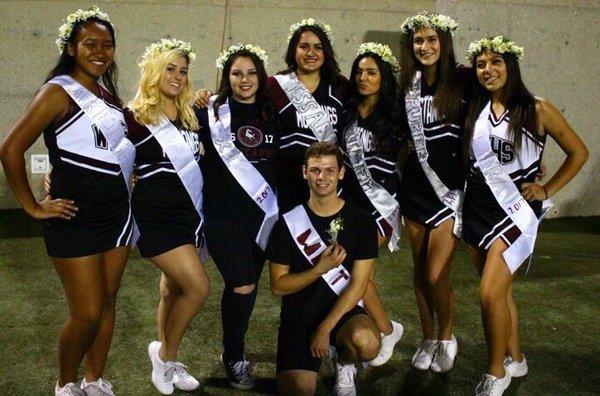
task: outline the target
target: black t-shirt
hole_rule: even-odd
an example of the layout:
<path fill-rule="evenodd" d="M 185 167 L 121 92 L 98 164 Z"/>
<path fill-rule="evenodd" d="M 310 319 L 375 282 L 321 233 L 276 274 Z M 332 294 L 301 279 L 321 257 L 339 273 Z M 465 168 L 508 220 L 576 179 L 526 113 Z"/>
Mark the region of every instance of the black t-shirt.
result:
<path fill-rule="evenodd" d="M 208 120 L 208 111 L 215 111 L 211 109 L 196 109 L 195 112 L 201 127 L 200 132 L 201 140 L 205 149 L 205 153 L 201 161 L 201 169 L 204 177 L 203 202 L 205 214 L 209 216 L 234 219 L 238 221 L 248 218 L 248 213 L 257 214 L 251 217 L 257 221 L 262 218 L 263 212 L 249 196 L 233 176 L 217 153 L 211 138 Z M 272 129 L 267 127 L 258 104 L 249 104 L 241 103 L 229 98 L 229 103 L 231 114 L 231 137 L 235 145 L 260 173 L 274 190 L 276 189 L 274 173 L 270 159 L 277 153 L 279 143 L 277 135 Z"/>
<path fill-rule="evenodd" d="M 365 118 L 358 116 L 358 140 L 363 150 L 365 162 L 374 181 L 380 185 L 389 193 L 394 197 L 397 193 L 399 181 L 396 167 L 401 144 L 399 137 L 391 135 L 383 142 L 387 146 L 382 149 L 376 147 L 376 143 L 374 125 L 374 113 Z M 342 197 L 348 200 L 361 208 L 370 212 L 375 210 L 359 183 L 347 154 L 345 135 L 348 131 L 346 126 L 340 143 L 346 167 L 346 173 L 343 183 Z"/>
<path fill-rule="evenodd" d="M 338 235 L 338 243 L 347 251 L 347 257 L 342 264 L 351 274 L 354 261 L 376 258 L 378 254 L 377 239 L 377 229 L 373 218 L 366 212 L 350 203 L 346 202 L 340 211 L 332 216 L 320 217 L 310 210 L 307 204 L 303 205 L 313 226 L 317 231 L 323 241 L 327 243 L 329 237 L 328 232 L 331 221 L 339 216 L 343 222 L 343 228 Z M 307 287 L 295 293 L 283 296 L 282 301 L 281 320 L 288 322 L 315 325 L 323 320 L 331 310 L 338 297 L 323 279 L 320 278 Z M 291 235 L 282 215 L 275 226 L 266 251 L 267 259 L 272 262 L 290 266 L 290 273 L 296 273 L 306 271 L 312 266 L 298 248 Z"/>

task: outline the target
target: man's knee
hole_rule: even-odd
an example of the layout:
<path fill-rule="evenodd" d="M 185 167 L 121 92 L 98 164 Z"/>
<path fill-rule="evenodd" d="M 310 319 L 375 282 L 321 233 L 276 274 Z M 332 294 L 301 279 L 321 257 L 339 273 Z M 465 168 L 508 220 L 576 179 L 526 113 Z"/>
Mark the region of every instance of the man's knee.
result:
<path fill-rule="evenodd" d="M 358 326 L 351 331 L 351 342 L 356 352 L 358 360 L 367 361 L 372 360 L 378 355 L 381 340 L 380 335 L 374 328 L 363 326 Z"/>

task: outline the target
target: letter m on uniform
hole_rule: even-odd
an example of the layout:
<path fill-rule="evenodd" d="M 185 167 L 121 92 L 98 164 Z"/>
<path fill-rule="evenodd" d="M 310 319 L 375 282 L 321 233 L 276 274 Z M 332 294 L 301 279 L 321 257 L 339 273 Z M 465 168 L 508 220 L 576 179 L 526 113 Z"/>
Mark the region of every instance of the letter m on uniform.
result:
<path fill-rule="evenodd" d="M 94 135 L 95 147 L 101 149 L 106 150 L 108 149 L 108 145 L 107 141 L 105 137 L 100 130 L 96 125 L 92 125 L 92 127 Z"/>

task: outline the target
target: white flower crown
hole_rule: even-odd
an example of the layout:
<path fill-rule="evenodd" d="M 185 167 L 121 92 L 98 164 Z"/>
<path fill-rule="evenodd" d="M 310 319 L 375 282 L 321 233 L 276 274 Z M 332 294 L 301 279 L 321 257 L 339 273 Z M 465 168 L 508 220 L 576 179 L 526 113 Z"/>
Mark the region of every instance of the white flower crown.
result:
<path fill-rule="evenodd" d="M 232 55 L 236 53 L 244 50 L 250 52 L 258 57 L 262 62 L 265 67 L 268 63 L 268 57 L 265 51 L 261 48 L 257 46 L 250 44 L 245 44 L 240 43 L 230 46 L 228 49 L 223 51 L 215 63 L 218 70 L 223 70 L 226 62 Z"/>
<path fill-rule="evenodd" d="M 397 59 L 393 55 L 391 48 L 387 45 L 379 43 L 373 42 L 361 43 L 358 48 L 357 55 L 361 55 L 367 53 L 373 53 L 377 55 L 384 61 L 388 63 L 392 68 L 395 72 L 399 69 L 399 65 Z"/>
<path fill-rule="evenodd" d="M 452 33 L 458 28 L 458 25 L 454 19 L 448 16 L 441 14 L 432 14 L 422 10 L 421 12 L 406 19 L 401 25 L 401 29 L 404 34 L 410 34 L 411 30 L 413 32 L 422 27 L 431 28 Z"/>
<path fill-rule="evenodd" d="M 196 59 L 196 54 L 195 56 L 194 50 L 191 46 L 191 43 L 175 39 L 162 39 L 158 42 L 153 43 L 147 47 L 139 63 L 139 67 L 143 68 L 148 61 L 148 60 L 157 56 L 164 52 L 172 50 L 176 50 L 183 56 L 187 57 L 191 61 Z"/>
<path fill-rule="evenodd" d="M 300 28 L 304 26 L 309 26 L 316 27 L 325 33 L 330 42 L 333 43 L 334 37 L 331 31 L 331 27 L 327 24 L 316 20 L 312 18 L 304 19 L 301 22 L 292 24 L 290 27 L 288 37 L 288 43 L 296 31 Z"/>
<path fill-rule="evenodd" d="M 523 47 L 518 46 L 512 41 L 502 36 L 497 36 L 492 39 L 488 38 L 484 38 L 474 42 L 470 43 L 466 56 L 467 60 L 471 63 L 481 52 L 493 52 L 501 54 L 508 53 L 514 54 L 519 61 L 523 57 L 524 51 Z"/>
<path fill-rule="evenodd" d="M 61 54 L 68 43 L 74 27 L 76 23 L 85 21 L 91 18 L 96 18 L 110 23 L 108 14 L 102 12 L 95 4 L 89 9 L 84 11 L 80 9 L 77 11 L 67 16 L 65 23 L 59 27 L 59 37 L 55 42 L 59 49 Z"/>

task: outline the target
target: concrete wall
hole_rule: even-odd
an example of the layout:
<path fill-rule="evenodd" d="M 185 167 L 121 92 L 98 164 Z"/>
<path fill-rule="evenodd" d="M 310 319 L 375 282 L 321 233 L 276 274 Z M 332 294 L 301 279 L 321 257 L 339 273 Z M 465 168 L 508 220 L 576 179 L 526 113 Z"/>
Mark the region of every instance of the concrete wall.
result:
<path fill-rule="evenodd" d="M 523 66 L 526 82 L 537 93 L 556 103 L 564 112 L 576 130 L 581 134 L 593 153 L 600 140 L 593 137 L 592 114 L 595 94 L 598 90 L 598 79 L 590 71 L 599 69 L 591 62 L 598 58 L 600 5 L 595 1 L 492 1 L 456 1 L 332 0 L 328 1 L 274 0 L 223 0 L 201 1 L 172 0 L 168 2 L 146 0 L 124 1 L 95 1 L 110 16 L 117 33 L 117 60 L 120 70 L 119 86 L 124 100 L 132 99 L 138 79 L 137 59 L 148 44 L 163 37 L 174 37 L 192 42 L 199 55 L 190 74 L 195 86 L 214 88 L 217 77 L 214 61 L 222 47 L 241 41 L 254 43 L 264 48 L 270 56 L 269 72 L 273 74 L 284 67 L 283 57 L 289 25 L 303 18 L 312 17 L 323 20 L 331 25 L 336 38 L 335 46 L 343 72 L 347 75 L 358 44 L 364 41 L 380 40 L 391 44 L 397 54 L 400 22 L 420 10 L 437 10 L 455 16 L 461 26 L 455 49 L 461 58 L 469 41 L 486 34 L 505 33 L 524 45 L 526 50 Z M 54 43 L 58 27 L 69 13 L 92 4 L 78 1 L 17 1 L 5 0 L 0 3 L 0 106 L 2 113 L 0 120 L 0 139 L 4 136 L 23 110 L 57 58 L 57 49 Z M 592 201 L 600 183 L 598 176 L 591 174 L 598 157 L 593 155 L 581 175 L 566 189 L 557 196 L 557 211 L 559 216 L 600 215 L 600 206 Z M 4 173 L 0 171 L 0 208 L 10 208 L 18 206 L 7 186 Z M 545 160 L 551 171 L 557 167 L 561 157 L 551 144 Z M 46 153 L 43 141 L 39 138 L 27 155 L 29 167 L 29 154 Z M 41 175 L 33 174 L 30 178 L 36 194 L 41 195 Z M 585 26 L 576 30 L 573 26 Z"/>

